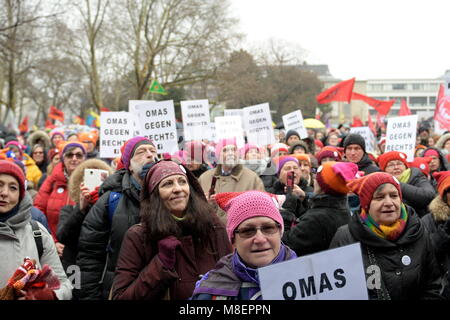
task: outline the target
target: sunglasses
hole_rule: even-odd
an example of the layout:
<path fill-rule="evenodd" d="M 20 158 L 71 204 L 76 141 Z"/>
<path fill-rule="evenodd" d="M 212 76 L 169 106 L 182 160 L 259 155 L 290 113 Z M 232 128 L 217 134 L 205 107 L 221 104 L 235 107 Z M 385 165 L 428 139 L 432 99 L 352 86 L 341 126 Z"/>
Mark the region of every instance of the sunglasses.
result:
<path fill-rule="evenodd" d="M 84 156 L 84 154 L 82 153 L 67 153 L 69 154 L 65 154 L 64 157 L 68 159 L 72 159 L 74 156 L 78 159 L 82 159 Z"/>
<path fill-rule="evenodd" d="M 280 224 L 276 223 L 277 224 L 272 224 L 264 225 L 260 227 L 246 227 L 238 229 L 235 230 L 234 233 L 239 234 L 240 237 L 245 239 L 250 238 L 256 235 L 257 231 L 260 230 L 264 235 L 268 236 L 272 235 L 276 233 L 280 230 L 281 226 Z"/>

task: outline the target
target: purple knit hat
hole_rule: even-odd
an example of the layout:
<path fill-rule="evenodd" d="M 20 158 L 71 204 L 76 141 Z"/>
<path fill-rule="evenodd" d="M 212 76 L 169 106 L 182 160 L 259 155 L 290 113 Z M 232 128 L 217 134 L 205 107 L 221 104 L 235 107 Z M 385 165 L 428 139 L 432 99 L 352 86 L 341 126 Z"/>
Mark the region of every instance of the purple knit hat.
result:
<path fill-rule="evenodd" d="M 287 162 L 292 161 L 299 165 L 299 161 L 294 157 L 290 156 L 283 156 L 279 158 L 277 168 L 277 174 L 279 175 L 283 167 Z"/>
<path fill-rule="evenodd" d="M 183 175 L 187 178 L 186 171 L 184 167 L 173 161 L 169 160 L 164 160 L 166 161 L 161 161 L 152 166 L 148 172 L 145 178 L 145 183 L 148 188 L 148 193 L 151 194 L 161 181 L 166 178 L 173 175 Z"/>
<path fill-rule="evenodd" d="M 18 148 L 21 155 L 22 157 L 23 153 L 24 149 L 25 149 L 23 145 L 22 145 L 17 141 L 13 140 L 6 143 L 5 147 L 14 146 Z"/>
<path fill-rule="evenodd" d="M 220 159 L 220 154 L 223 148 L 228 145 L 233 145 L 237 147 L 236 138 L 227 138 L 225 139 L 220 139 L 216 145 L 215 148 L 215 157 L 218 159 Z"/>
<path fill-rule="evenodd" d="M 81 149 L 84 155 L 85 154 L 86 156 L 86 146 L 82 142 L 74 141 L 73 142 L 69 142 L 64 145 L 63 149 L 61 154 L 64 155 L 70 147 L 71 148 L 77 147 Z M 61 159 L 62 161 L 62 158 Z"/>
<path fill-rule="evenodd" d="M 149 144 L 155 146 L 153 142 L 147 138 L 145 137 L 137 136 L 128 140 L 123 147 L 122 152 L 121 160 L 124 166 L 128 171 L 129 168 L 131 158 L 135 155 L 134 154 L 135 150 L 141 145 L 145 144 Z"/>
<path fill-rule="evenodd" d="M 267 193 L 260 191 L 247 191 L 240 193 L 233 192 L 229 193 L 220 193 L 216 195 L 216 200 L 219 206 L 226 211 L 228 215 L 227 218 L 226 228 L 229 239 L 232 243 L 234 236 L 234 232 L 242 222 L 251 218 L 258 217 L 266 217 L 270 218 L 281 225 L 283 234 L 284 229 L 284 225 L 282 217 L 279 211 L 279 205 L 275 197 L 272 197 Z"/>

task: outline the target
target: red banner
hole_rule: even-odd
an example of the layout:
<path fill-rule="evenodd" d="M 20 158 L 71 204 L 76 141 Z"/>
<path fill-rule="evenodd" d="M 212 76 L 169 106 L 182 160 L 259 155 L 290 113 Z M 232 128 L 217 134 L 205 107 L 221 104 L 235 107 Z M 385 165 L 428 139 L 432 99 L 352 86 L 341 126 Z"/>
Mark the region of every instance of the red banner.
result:
<path fill-rule="evenodd" d="M 412 114 L 407 104 L 405 99 L 402 99 L 401 102 L 401 106 L 399 112 L 399 116 L 407 116 Z"/>
<path fill-rule="evenodd" d="M 441 85 L 439 90 L 438 97 L 436 101 L 436 107 L 434 115 L 434 120 L 438 121 L 442 128 L 444 128 L 449 131 L 450 127 L 450 96 L 445 96 L 444 93 L 444 89 L 445 91 L 444 85 Z"/>
<path fill-rule="evenodd" d="M 319 94 L 316 98 L 319 104 L 323 104 L 328 103 L 334 101 L 342 101 L 350 103 L 353 89 L 355 81 L 355 78 L 341 82 L 327 89 Z"/>
<path fill-rule="evenodd" d="M 369 105 L 373 107 L 380 115 L 385 116 L 388 114 L 392 106 L 396 101 L 395 99 L 393 100 L 386 101 L 374 99 L 364 95 L 354 92 L 353 92 L 352 96 L 352 100 L 361 100 L 365 102 Z"/>
<path fill-rule="evenodd" d="M 54 106 L 51 106 L 49 110 L 48 117 L 55 120 L 59 121 L 63 123 L 64 121 L 64 112 L 58 109 Z"/>
<path fill-rule="evenodd" d="M 368 111 L 368 126 L 373 133 L 375 137 L 376 135 L 377 137 L 376 130 L 375 126 L 371 118 L 370 111 Z"/>
<path fill-rule="evenodd" d="M 19 130 L 21 134 L 28 132 L 29 128 L 28 127 L 28 116 L 26 116 L 22 121 L 22 122 L 19 126 Z"/>
<path fill-rule="evenodd" d="M 363 127 L 364 125 L 364 124 L 361 119 L 357 116 L 353 116 L 353 124 L 352 122 L 351 127 Z"/>

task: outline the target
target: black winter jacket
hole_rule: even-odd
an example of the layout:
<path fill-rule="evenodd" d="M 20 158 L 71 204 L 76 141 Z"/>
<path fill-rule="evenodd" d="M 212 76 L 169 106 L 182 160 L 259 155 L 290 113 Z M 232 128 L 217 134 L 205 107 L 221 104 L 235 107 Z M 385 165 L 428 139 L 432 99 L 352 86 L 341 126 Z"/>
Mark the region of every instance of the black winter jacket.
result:
<path fill-rule="evenodd" d="M 266 189 L 267 192 L 278 195 L 286 195 L 286 199 L 282 206 L 282 208 L 287 210 L 295 215 L 296 218 L 298 218 L 305 213 L 309 206 L 308 203 L 309 199 L 307 195 L 303 200 L 293 194 L 285 194 L 285 186 L 280 180 L 276 180 L 272 188 Z M 302 177 L 298 186 L 307 194 L 313 192 L 313 189 L 308 185 L 307 181 Z"/>
<path fill-rule="evenodd" d="M 283 242 L 296 252 L 298 256 L 306 255 L 329 249 L 328 248 L 338 228 L 349 223 L 351 215 L 347 203 L 347 196 L 334 196 L 326 194 L 319 194 L 310 199 L 310 209 L 305 212 L 298 220 L 297 224 L 291 228 L 292 213 L 290 213 L 285 210 L 281 212 L 285 225 L 285 229 L 283 237 Z"/>
<path fill-rule="evenodd" d="M 432 147 L 428 147 L 430 148 L 425 149 L 422 154 L 426 154 L 424 153 L 429 150 L 434 150 L 439 154 L 440 166 L 437 171 L 434 172 L 446 171 L 450 170 L 450 165 L 447 160 L 439 149 Z M 437 182 L 434 178 L 433 173 L 432 171 L 430 174 L 430 181 L 432 185 L 435 189 L 437 192 Z"/>
<path fill-rule="evenodd" d="M 84 300 L 107 299 L 111 287 L 115 269 L 123 238 L 127 230 L 132 226 L 140 222 L 139 213 L 140 204 L 139 199 L 139 192 L 135 186 L 131 183 L 131 176 L 127 170 L 123 169 L 116 172 L 107 179 L 102 185 L 99 191 L 99 199 L 91 209 L 87 215 L 82 225 L 79 241 L 79 250 L 77 258 L 77 263 L 80 267 L 81 271 L 81 291 L 80 298 Z M 111 191 L 123 193 L 112 218 L 112 223 L 109 222 L 108 211 L 109 195 Z"/>
<path fill-rule="evenodd" d="M 407 207 L 408 213 L 408 219 L 405 229 L 400 237 L 394 241 L 389 241 L 378 236 L 363 223 L 358 214 L 353 215 L 349 224 L 339 228 L 331 243 L 330 248 L 335 248 L 358 242 L 361 244 L 364 268 L 366 272 L 366 277 L 372 277 L 374 271 L 368 266 L 377 265 L 381 270 L 381 288 L 385 288 L 391 300 L 443 299 L 440 294 L 441 286 L 441 280 L 438 265 L 428 233 L 412 207 Z M 381 299 L 378 295 L 381 289 L 367 289 L 371 300 Z M 369 259 L 369 251 L 373 253 L 374 259 Z"/>
<path fill-rule="evenodd" d="M 372 161 L 367 154 L 364 154 L 363 158 L 357 163 L 359 172 L 360 171 L 362 171 L 367 175 L 372 173 L 381 171 L 378 166 L 374 165 Z"/>
<path fill-rule="evenodd" d="M 403 200 L 404 203 L 414 208 L 419 217 L 423 217 L 428 211 L 428 204 L 432 201 L 436 194 L 435 190 L 429 181 L 423 173 L 418 169 L 413 167 L 411 170 L 411 176 L 407 183 L 401 183 L 401 188 Z"/>

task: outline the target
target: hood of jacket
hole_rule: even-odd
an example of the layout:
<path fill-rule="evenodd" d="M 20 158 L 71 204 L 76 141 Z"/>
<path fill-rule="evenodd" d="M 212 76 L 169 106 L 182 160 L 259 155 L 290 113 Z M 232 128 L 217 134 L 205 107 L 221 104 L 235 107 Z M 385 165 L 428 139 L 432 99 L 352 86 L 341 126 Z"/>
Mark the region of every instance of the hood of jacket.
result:
<path fill-rule="evenodd" d="M 444 146 L 446 141 L 450 139 L 450 133 L 448 133 L 443 135 L 438 139 L 438 141 L 436 143 L 436 148 L 441 149 L 443 149 Z"/>
<path fill-rule="evenodd" d="M 21 228 L 25 226 L 31 219 L 31 209 L 33 205 L 31 196 L 27 192 L 19 205 L 19 209 L 17 213 L 13 216 L 4 222 L 5 223 L 0 222 L 0 234 L 14 238 L 16 238 L 16 230 Z"/>
<path fill-rule="evenodd" d="M 41 130 L 38 130 L 29 136 L 28 140 L 31 147 L 33 147 L 36 143 L 37 145 L 38 140 L 42 140 L 44 143 L 46 151 L 47 150 L 50 148 L 51 144 L 50 138 L 49 137 L 47 133 Z"/>
<path fill-rule="evenodd" d="M 433 147 L 428 147 L 430 148 L 425 149 L 422 154 L 423 154 L 428 150 L 433 150 L 437 151 L 439 155 L 440 165 L 439 171 L 445 171 L 449 170 L 450 167 L 447 160 L 444 156 L 442 152 L 442 151 L 437 148 Z M 431 174 L 432 179 L 434 179 L 434 178 Z"/>
<path fill-rule="evenodd" d="M 80 185 L 84 179 L 84 169 L 99 169 L 108 171 L 110 176 L 114 173 L 113 169 L 102 160 L 94 159 L 88 159 L 90 160 L 83 161 L 73 172 L 70 177 L 68 184 L 69 196 L 75 203 L 79 203 L 80 193 Z"/>
<path fill-rule="evenodd" d="M 360 218 L 359 212 L 354 214 L 353 215 L 349 224 L 349 231 L 356 240 L 366 245 L 376 248 L 393 248 L 399 245 L 406 245 L 414 242 L 422 236 L 424 232 L 424 227 L 413 208 L 406 206 L 408 214 L 408 220 L 405 229 L 399 238 L 394 241 L 389 241 L 378 236 L 363 223 Z"/>
<path fill-rule="evenodd" d="M 436 222 L 443 222 L 447 221 L 450 217 L 450 207 L 443 201 L 439 195 L 433 199 L 429 205 L 430 212 Z"/>

